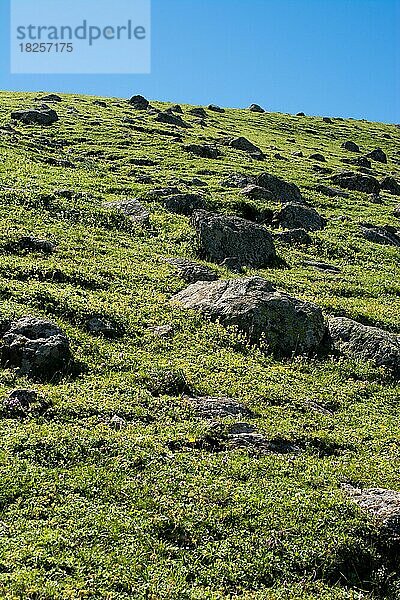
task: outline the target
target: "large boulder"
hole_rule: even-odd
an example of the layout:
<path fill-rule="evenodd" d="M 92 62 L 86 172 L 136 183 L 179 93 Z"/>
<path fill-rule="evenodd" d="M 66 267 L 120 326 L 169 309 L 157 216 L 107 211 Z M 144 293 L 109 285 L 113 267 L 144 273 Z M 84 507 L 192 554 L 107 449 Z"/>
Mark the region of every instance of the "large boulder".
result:
<path fill-rule="evenodd" d="M 343 148 L 349 151 L 357 153 L 360 152 L 360 149 L 358 145 L 352 141 L 346 141 L 342 144 L 342 148 Z"/>
<path fill-rule="evenodd" d="M 285 293 L 277 291 L 271 283 L 260 277 L 246 277 L 214 282 L 201 282 L 193 284 L 174 296 L 172 300 L 179 303 L 185 308 L 199 311 L 212 321 L 217 321 L 226 327 L 235 327 L 244 334 L 251 343 L 266 346 L 270 352 L 277 356 L 290 356 L 294 354 L 316 353 L 324 337 L 325 327 L 322 311 L 314 304 L 293 297 Z"/>
<path fill-rule="evenodd" d="M 255 200 L 263 200 L 272 201 L 274 198 L 272 193 L 267 189 L 260 186 L 250 184 L 242 189 L 242 194 L 248 198 Z"/>
<path fill-rule="evenodd" d="M 305 229 L 300 228 L 298 229 L 292 229 L 285 231 L 274 233 L 274 239 L 286 245 L 292 246 L 295 245 L 309 245 L 312 243 L 312 239 Z"/>
<path fill-rule="evenodd" d="M 254 103 L 249 106 L 249 110 L 252 112 L 259 113 L 265 113 L 265 110 L 259 105 Z"/>
<path fill-rule="evenodd" d="M 379 194 L 380 190 L 380 184 L 378 180 L 372 176 L 364 174 L 351 172 L 342 172 L 331 177 L 333 183 L 343 188 L 351 190 L 363 192 L 371 194 Z"/>
<path fill-rule="evenodd" d="M 221 152 L 214 146 L 209 144 L 188 144 L 183 146 L 184 150 L 202 158 L 215 159 L 219 158 L 221 156 Z"/>
<path fill-rule="evenodd" d="M 33 317 L 25 317 L 14 322 L 2 338 L 1 353 L 1 361 L 3 365 L 18 368 L 20 375 L 32 376 L 41 379 L 50 379 L 54 376 L 65 371 L 70 363 L 72 358 L 68 339 L 63 331 L 56 325 L 49 321 Z"/>
<path fill-rule="evenodd" d="M 255 178 L 255 184 L 268 190 L 272 195 L 275 200 L 284 203 L 302 203 L 303 199 L 299 188 L 294 184 L 286 181 L 274 175 L 267 173 L 262 173 Z"/>
<path fill-rule="evenodd" d="M 372 160 L 380 162 L 386 164 L 387 162 L 387 157 L 383 150 L 380 148 L 378 148 L 367 154 L 367 157 L 372 159 Z"/>
<path fill-rule="evenodd" d="M 265 227 L 236 216 L 226 216 L 204 211 L 196 211 L 193 216 L 192 223 L 197 232 L 200 252 L 205 257 L 215 262 L 220 263 L 228 258 L 235 257 L 243 265 L 255 267 L 263 267 L 273 264 L 276 258 L 275 248 L 272 236 Z"/>
<path fill-rule="evenodd" d="M 382 180 L 382 181 L 380 185 L 382 190 L 386 191 L 394 195 L 400 195 L 400 184 L 394 177 L 388 176 Z"/>
<path fill-rule="evenodd" d="M 188 128 L 191 126 L 183 120 L 182 117 L 177 114 L 171 113 L 165 111 L 163 112 L 158 112 L 154 120 L 161 123 L 173 125 L 184 128 Z"/>
<path fill-rule="evenodd" d="M 129 103 L 134 109 L 139 110 L 147 110 L 147 107 L 148 109 L 150 103 L 149 102 L 146 98 L 141 95 L 135 95 L 130 98 Z"/>
<path fill-rule="evenodd" d="M 189 109 L 188 113 L 201 118 L 203 118 L 201 119 L 207 118 L 208 115 L 206 111 L 203 107 L 196 107 Z"/>
<path fill-rule="evenodd" d="M 229 146 L 238 150 L 244 151 L 249 153 L 253 156 L 262 158 L 263 154 L 261 149 L 244 137 L 239 137 L 229 140 Z"/>
<path fill-rule="evenodd" d="M 393 246 L 400 247 L 400 231 L 393 227 L 388 225 L 381 227 L 365 223 L 361 225 L 361 231 L 364 238 L 371 242 L 383 245 L 388 245 Z"/>
<path fill-rule="evenodd" d="M 333 346 L 338 351 L 346 355 L 365 360 L 371 360 L 376 367 L 385 367 L 392 371 L 397 377 L 400 376 L 400 337 L 379 328 L 364 325 L 353 320 L 343 317 L 330 317 L 328 321 L 328 327 Z"/>
<path fill-rule="evenodd" d="M 314 208 L 297 204 L 287 204 L 274 214 L 273 223 L 275 226 L 279 226 L 285 229 L 303 229 L 307 231 L 315 231 L 323 229 L 326 225 L 326 221 Z"/>
<path fill-rule="evenodd" d="M 53 109 L 45 108 L 40 109 L 22 110 L 11 112 L 11 119 L 22 121 L 21 122 L 28 125 L 35 124 L 47 126 L 51 125 L 56 122 L 57 122 L 59 118 L 57 113 Z"/>

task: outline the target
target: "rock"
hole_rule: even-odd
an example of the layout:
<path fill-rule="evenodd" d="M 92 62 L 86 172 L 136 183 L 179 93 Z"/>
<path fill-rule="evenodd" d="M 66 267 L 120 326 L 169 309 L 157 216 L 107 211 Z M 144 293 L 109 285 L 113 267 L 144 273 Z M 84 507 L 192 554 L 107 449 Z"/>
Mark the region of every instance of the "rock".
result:
<path fill-rule="evenodd" d="M 243 265 L 252 266 L 256 268 L 270 265 L 274 263 L 276 256 L 272 235 L 262 226 L 236 216 L 226 216 L 204 211 L 196 211 L 193 216 L 192 223 L 197 233 L 201 255 L 215 262 L 220 263 L 226 258 L 235 257 Z"/>
<path fill-rule="evenodd" d="M 333 183 L 338 185 L 343 188 L 351 190 L 363 192 L 371 194 L 379 194 L 380 190 L 380 184 L 378 180 L 372 176 L 359 173 L 349 172 L 342 172 L 332 177 L 331 179 Z"/>
<path fill-rule="evenodd" d="M 333 122 L 331 118 L 327 117 L 323 117 L 323 122 L 328 124 L 332 124 Z"/>
<path fill-rule="evenodd" d="M 248 110 L 252 111 L 250 112 L 261 113 L 265 113 L 265 111 L 260 105 L 256 104 L 251 104 Z"/>
<path fill-rule="evenodd" d="M 150 104 L 148 100 L 144 97 L 140 95 L 136 95 L 132 97 L 131 97 L 129 101 L 128 101 L 131 106 L 133 106 L 134 109 L 139 110 L 147 110 Z"/>
<path fill-rule="evenodd" d="M 149 226 L 150 222 L 150 215 L 146 208 L 136 199 L 131 199 L 129 200 L 105 203 L 104 205 L 106 208 L 113 209 L 119 211 L 129 218 L 130 220 L 139 225 Z"/>
<path fill-rule="evenodd" d="M 171 107 L 171 111 L 176 113 L 183 114 L 183 111 L 180 105 L 178 104 L 176 104 Z"/>
<path fill-rule="evenodd" d="M 39 395 L 35 390 L 27 389 L 17 389 L 9 393 L 9 394 L 3 401 L 0 411 L 1 416 L 8 418 L 24 418 L 30 416 L 39 416 L 43 414 L 51 407 L 51 403 L 45 400 L 43 396 Z"/>
<path fill-rule="evenodd" d="M 398 205 L 394 208 L 393 213 L 396 218 L 400 219 L 400 204 Z"/>
<path fill-rule="evenodd" d="M 326 162 L 326 158 L 322 154 L 318 153 L 311 154 L 309 158 L 312 160 L 315 160 L 321 162 Z"/>
<path fill-rule="evenodd" d="M 62 98 L 59 96 L 55 94 L 48 94 L 48 95 L 41 97 L 35 98 L 35 100 L 45 102 L 58 102 L 56 103 L 62 102 Z"/>
<path fill-rule="evenodd" d="M 363 325 L 353 320 L 343 317 L 330 317 L 328 320 L 328 327 L 333 346 L 338 351 L 346 355 L 360 359 L 372 361 L 376 367 L 385 367 L 391 371 L 396 377 L 400 377 L 400 346 L 399 337 L 376 327 L 368 326 Z"/>
<path fill-rule="evenodd" d="M 255 177 L 242 174 L 238 173 L 232 173 L 219 183 L 223 186 L 231 188 L 244 188 L 250 185 L 255 185 Z"/>
<path fill-rule="evenodd" d="M 155 118 L 155 121 L 166 124 L 169 124 L 184 128 L 188 128 L 191 126 L 188 124 L 178 115 L 166 112 L 159 112 Z"/>
<path fill-rule="evenodd" d="M 178 194 L 182 193 L 178 190 L 180 189 L 174 186 L 167 186 L 169 187 L 154 189 L 146 193 L 146 198 L 151 199 L 157 200 L 164 197 Z"/>
<path fill-rule="evenodd" d="M 287 231 L 282 232 L 278 232 L 273 235 L 274 239 L 284 244 L 289 245 L 309 245 L 312 243 L 312 239 L 305 229 L 291 229 Z"/>
<path fill-rule="evenodd" d="M 10 245 L 15 249 L 27 252 L 42 252 L 46 254 L 49 254 L 55 251 L 56 246 L 51 242 L 47 240 L 40 239 L 33 236 L 22 236 L 16 243 Z"/>
<path fill-rule="evenodd" d="M 173 301 L 179 303 L 185 308 L 199 311 L 213 322 L 217 321 L 226 327 L 235 327 L 245 335 L 251 343 L 266 346 L 270 352 L 277 356 L 289 356 L 293 354 L 316 353 L 326 332 L 322 311 L 314 304 L 297 299 L 285 293 L 276 291 L 271 283 L 260 277 L 246 277 L 214 282 L 200 282 L 193 284 L 173 297 Z"/>
<path fill-rule="evenodd" d="M 213 420 L 234 417 L 245 417 L 250 418 L 255 415 L 247 408 L 245 406 L 230 398 L 222 397 L 191 397 L 185 396 L 184 399 L 191 407 L 198 418 Z"/>
<path fill-rule="evenodd" d="M 273 196 L 274 200 L 284 203 L 303 203 L 303 199 L 299 188 L 294 184 L 286 181 L 268 173 L 262 173 L 255 178 L 255 184 L 268 190 Z"/>
<path fill-rule="evenodd" d="M 225 109 L 213 104 L 209 104 L 207 108 L 211 111 L 214 112 L 221 113 L 225 113 Z"/>
<path fill-rule="evenodd" d="M 299 112 L 295 115 L 298 116 L 302 117 L 306 116 L 304 112 Z"/>
<path fill-rule="evenodd" d="M 346 484 L 341 486 L 351 499 L 351 500 L 375 519 L 383 529 L 393 534 L 397 537 L 400 536 L 400 492 L 388 489 L 380 488 L 372 488 L 360 489 Z"/>
<path fill-rule="evenodd" d="M 316 191 L 317 191 L 329 197 L 339 197 L 348 198 L 349 194 L 339 189 L 328 186 L 321 184 L 319 184 L 315 186 Z"/>
<path fill-rule="evenodd" d="M 273 225 L 281 227 L 285 229 L 304 229 L 307 231 L 315 231 L 323 229 L 326 225 L 326 220 L 313 208 L 297 204 L 286 204 L 281 210 L 274 213 L 273 221 Z"/>
<path fill-rule="evenodd" d="M 308 261 L 308 260 L 303 262 L 304 266 L 309 266 L 321 271 L 337 274 L 341 272 L 339 268 L 334 266 L 327 263 L 315 261 Z"/>
<path fill-rule="evenodd" d="M 378 148 L 367 154 L 367 157 L 372 159 L 372 160 L 376 161 L 387 164 L 387 157 L 386 155 L 381 148 Z"/>
<path fill-rule="evenodd" d="M 313 171 L 315 171 L 323 175 L 327 175 L 332 173 L 332 169 L 329 167 L 324 167 L 319 164 L 313 164 L 312 167 Z"/>
<path fill-rule="evenodd" d="M 127 421 L 123 418 L 117 415 L 113 415 L 109 423 L 111 428 L 112 428 L 117 431 L 121 431 L 123 429 L 127 427 Z"/>
<path fill-rule="evenodd" d="M 299 157 L 299 158 L 303 157 L 303 152 L 301 151 L 294 151 L 293 153 L 292 151 L 292 156 Z"/>
<path fill-rule="evenodd" d="M 358 156 L 360 157 L 343 159 L 343 163 L 357 166 L 369 169 L 371 168 L 371 163 L 366 157 L 360 156 Z"/>
<path fill-rule="evenodd" d="M 250 184 L 243 188 L 241 193 L 248 198 L 256 200 L 264 200 L 273 201 L 274 199 L 273 193 L 263 187 L 255 185 Z"/>
<path fill-rule="evenodd" d="M 156 336 L 160 338 L 165 339 L 172 337 L 174 334 L 174 329 L 172 325 L 167 324 L 167 325 L 158 326 L 150 328 L 150 331 Z"/>
<path fill-rule="evenodd" d="M 93 101 L 93 104 L 101 107 L 106 108 L 107 106 L 106 102 L 98 100 L 94 100 L 96 101 Z"/>
<path fill-rule="evenodd" d="M 370 224 L 364 223 L 360 225 L 363 237 L 369 241 L 379 244 L 384 245 L 388 245 L 400 247 L 400 235 L 399 230 L 393 227 L 387 225 L 382 227 L 372 225 Z"/>
<path fill-rule="evenodd" d="M 294 444 L 286 440 L 281 439 L 269 440 L 262 434 L 258 432 L 254 426 L 247 423 L 237 423 L 228 427 L 226 442 L 227 447 L 232 450 L 239 449 L 244 449 L 256 451 L 263 454 L 276 453 L 280 453 L 284 454 L 291 453 L 298 453 L 301 449 Z"/>
<path fill-rule="evenodd" d="M 207 207 L 207 203 L 203 196 L 196 194 L 182 193 L 165 197 L 161 199 L 161 202 L 167 210 L 173 213 L 187 216 L 192 215 L 194 211 L 208 208 Z"/>
<path fill-rule="evenodd" d="M 198 281 L 214 281 L 218 279 L 218 274 L 210 268 L 195 262 L 181 258 L 168 258 L 164 261 L 175 267 L 175 269 L 179 277 L 183 279 L 187 283 L 194 283 Z"/>
<path fill-rule="evenodd" d="M 241 262 L 238 257 L 228 257 L 223 260 L 220 264 L 221 267 L 229 270 L 234 273 L 239 273 L 237 274 L 243 273 L 243 266 Z"/>
<path fill-rule="evenodd" d="M 11 113 L 11 119 L 18 120 L 28 125 L 33 124 L 48 126 L 53 124 L 59 120 L 58 116 L 55 110 L 49 109 L 41 109 L 39 110 L 33 109 L 29 110 L 23 110 L 15 111 Z"/>
<path fill-rule="evenodd" d="M 88 320 L 87 324 L 87 328 L 88 332 L 95 336 L 102 336 L 106 338 L 113 338 L 117 337 L 119 332 L 113 323 L 103 317 L 93 316 Z"/>
<path fill-rule="evenodd" d="M 206 187 L 208 186 L 207 182 L 204 181 L 196 177 L 194 177 L 187 183 L 191 186 L 202 187 Z"/>
<path fill-rule="evenodd" d="M 261 149 L 256 146 L 245 137 L 237 137 L 239 138 L 234 138 L 230 140 L 229 145 L 233 148 L 250 153 L 252 155 L 256 155 L 263 156 Z"/>
<path fill-rule="evenodd" d="M 342 144 L 342 148 L 352 152 L 356 152 L 356 153 L 360 152 L 360 150 L 359 146 L 355 143 L 351 141 L 347 141 Z"/>
<path fill-rule="evenodd" d="M 193 154 L 199 157 L 211 159 L 216 159 L 220 157 L 221 153 L 215 146 L 207 144 L 190 144 L 183 146 L 184 150 Z"/>
<path fill-rule="evenodd" d="M 1 363 L 7 367 L 17 367 L 21 376 L 25 375 L 45 379 L 49 379 L 58 374 L 65 372 L 70 363 L 72 358 L 68 340 L 64 332 L 56 325 L 48 321 L 32 317 L 25 317 L 14 322 L 2 338 L 1 355 Z"/>
<path fill-rule="evenodd" d="M 190 114 L 194 115 L 203 119 L 207 118 L 207 113 L 205 109 L 201 107 L 196 107 L 188 110 L 189 114 Z"/>
<path fill-rule="evenodd" d="M 382 181 L 380 185 L 381 189 L 382 190 L 387 191 L 392 194 L 395 195 L 400 195 L 400 184 L 394 177 L 388 176 L 382 180 Z"/>

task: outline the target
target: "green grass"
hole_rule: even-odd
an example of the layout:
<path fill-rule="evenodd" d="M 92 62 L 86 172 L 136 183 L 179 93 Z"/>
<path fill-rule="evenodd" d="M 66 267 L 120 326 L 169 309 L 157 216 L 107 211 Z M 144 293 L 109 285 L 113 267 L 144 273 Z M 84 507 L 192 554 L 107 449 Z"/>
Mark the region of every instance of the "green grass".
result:
<path fill-rule="evenodd" d="M 93 105 L 94 98 L 66 96 L 56 108 L 61 120 L 51 128 L 16 126 L 17 135 L 0 129 L 0 322 L 28 314 L 48 317 L 65 329 L 83 373 L 52 384 L 33 384 L 10 370 L 0 370 L 0 396 L 17 387 L 34 387 L 54 403 L 51 415 L 28 420 L 0 420 L 0 597 L 12 600 L 83 599 L 340 600 L 400 597 L 400 569 L 382 550 L 377 526 L 342 494 L 342 482 L 399 489 L 399 389 L 387 374 L 365 363 L 343 359 L 277 361 L 248 346 L 233 333 L 170 304 L 170 297 L 185 286 L 162 256 L 195 257 L 195 237 L 187 218 L 167 213 L 157 202 L 144 202 L 151 212 L 151 229 L 133 229 L 127 220 L 103 208 L 103 202 L 145 196 L 150 189 L 171 185 L 194 191 L 186 182 L 197 176 L 207 183 L 207 197 L 220 212 L 235 212 L 241 199 L 240 191 L 222 187 L 221 180 L 232 172 L 271 172 L 297 184 L 310 204 L 329 219 L 326 229 L 313 235 L 310 248 L 277 247 L 290 268 L 252 270 L 293 295 L 318 303 L 326 314 L 344 315 L 400 333 L 399 249 L 372 244 L 361 238 L 357 223 L 392 224 L 396 197 L 382 193 L 382 204 L 373 204 L 367 195 L 353 192 L 348 199 L 323 197 L 313 187 L 327 179 L 314 171 L 308 156 L 318 149 L 334 172 L 349 169 L 340 160 L 351 155 L 340 147 L 347 138 L 357 142 L 364 153 L 380 145 L 389 156 L 389 164 L 372 163 L 378 179 L 391 172 L 400 179 L 400 129 L 390 125 L 347 120 L 326 124 L 319 118 L 232 110 L 211 114 L 205 129 L 198 125 L 181 133 L 183 144 L 243 135 L 262 148 L 268 158 L 263 162 L 253 161 L 243 153 L 223 146 L 221 160 L 192 158 L 167 132 L 175 129 L 155 122 L 153 117 L 133 110 L 123 99 L 106 99 L 107 109 Z M 256 412 L 255 424 L 268 438 L 282 437 L 302 444 L 300 454 L 259 456 L 240 450 L 215 453 L 189 446 L 207 435 L 209 423 L 194 419 L 183 398 L 162 393 L 169 371 L 197 394 L 232 396 Z M 6 252 L 9 242 L 28 232 L 57 242 L 57 251 L 51 256 Z M 85 331 L 85 322 L 92 313 L 107 316 L 119 325 L 124 335 L 112 341 L 93 337 Z M 33 103 L 34 94 L 1 93 L 0 127 L 10 123 L 10 111 Z M 342 268 L 339 275 L 326 275 L 302 264 L 306 260 L 324 260 Z M 151 327 L 172 323 L 176 335 L 169 339 L 156 338 Z M 54 167 L 45 163 L 50 158 L 70 160 L 76 168 Z M 126 420 L 127 427 L 117 432 L 109 423 L 115 413 Z M 134 166 L 133 158 L 154 159 L 155 167 Z M 151 176 L 153 184 L 139 183 L 142 175 Z M 57 193 L 63 189 L 73 190 L 71 199 Z M 135 119 L 135 126 L 123 122 L 124 116 Z M 273 159 L 278 150 L 288 161 Z M 218 266 L 221 277 L 233 275 Z M 305 158 L 290 156 L 301 149 Z M 194 122 L 184 106 L 186 121 Z"/>

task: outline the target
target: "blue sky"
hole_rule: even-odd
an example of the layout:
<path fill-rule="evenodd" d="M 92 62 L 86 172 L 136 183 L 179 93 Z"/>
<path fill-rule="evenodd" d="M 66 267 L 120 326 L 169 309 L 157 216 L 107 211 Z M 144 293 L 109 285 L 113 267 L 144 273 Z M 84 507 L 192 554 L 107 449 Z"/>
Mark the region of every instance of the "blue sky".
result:
<path fill-rule="evenodd" d="M 9 17 L 8 0 L 0 0 L 0 42 L 3 46 L 0 56 L 0 88 L 6 90 L 71 92 L 126 97 L 139 92 L 152 99 L 199 104 L 217 103 L 224 106 L 242 107 L 256 101 L 270 111 L 351 117 L 388 122 L 400 122 L 400 0 L 152 0 L 152 73 L 148 75 L 9 75 Z"/>

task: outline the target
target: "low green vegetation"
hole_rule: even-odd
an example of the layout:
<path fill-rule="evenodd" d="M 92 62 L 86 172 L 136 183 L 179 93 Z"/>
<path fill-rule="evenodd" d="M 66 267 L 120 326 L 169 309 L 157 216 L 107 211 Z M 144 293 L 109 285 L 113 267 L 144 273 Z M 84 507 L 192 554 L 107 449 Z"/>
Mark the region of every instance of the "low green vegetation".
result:
<path fill-rule="evenodd" d="M 359 222 L 396 225 L 393 210 L 400 199 L 384 191 L 378 204 L 365 193 L 349 192 L 349 198 L 326 196 L 315 190 L 316 184 L 329 183 L 329 175 L 313 169 L 316 163 L 334 173 L 355 168 L 340 162 L 352 155 L 340 146 L 348 139 L 357 143 L 364 154 L 379 146 L 388 154 L 388 164 L 373 162 L 373 174 L 381 181 L 387 174 L 400 178 L 400 129 L 393 125 L 336 119 L 327 124 L 320 118 L 227 109 L 223 114 L 211 112 L 202 125 L 183 105 L 183 119 L 193 127 L 182 129 L 156 122 L 150 113 L 135 110 L 123 99 L 104 99 L 106 107 L 93 104 L 94 98 L 66 96 L 54 106 L 60 120 L 49 128 L 10 122 L 11 111 L 35 105 L 34 94 L 1 93 L 0 107 L 0 329 L 25 314 L 47 318 L 60 326 L 68 336 L 78 369 L 57 381 L 35 382 L 6 367 L 0 370 L 0 397 L 17 388 L 34 388 L 53 406 L 42 416 L 0 419 L 0 597 L 9 600 L 87 599 L 190 600 L 357 600 L 400 597 L 399 553 L 385 551 L 377 524 L 346 497 L 341 484 L 399 489 L 399 387 L 389 374 L 367 362 L 332 356 L 277 360 L 249 345 L 240 335 L 170 303 L 170 298 L 186 285 L 163 257 L 196 258 L 196 237 L 187 217 L 170 213 L 147 195 L 153 189 L 169 186 L 204 195 L 217 211 L 240 215 L 242 191 L 221 184 L 231 173 L 257 174 L 266 171 L 298 185 L 307 201 L 329 220 L 326 229 L 313 233 L 310 247 L 277 244 L 277 252 L 288 266 L 244 271 L 262 276 L 286 292 L 319 305 L 326 315 L 341 315 L 400 334 L 400 248 L 375 244 L 361 237 Z M 259 453 L 241 449 L 217 451 L 202 441 L 212 436 L 212 424 L 194 416 L 183 394 L 233 397 L 254 411 L 256 428 L 268 438 L 290 440 L 302 449 L 296 454 Z M 184 143 L 216 143 L 229 136 L 246 136 L 266 154 L 265 161 L 254 160 L 245 153 L 220 144 L 220 159 L 198 158 L 182 149 Z M 103 203 L 139 197 L 150 213 L 150 227 L 138 227 Z M 57 244 L 53 254 L 15 250 L 14 242 L 30 234 Z M 113 322 L 118 333 L 111 339 L 90 334 L 85 324 L 94 314 Z M 305 261 L 324 261 L 340 268 L 338 275 L 319 271 Z M 174 335 L 159 337 L 153 328 L 170 324 Z M 238 276 L 210 263 L 222 278 Z M 319 164 L 307 157 L 318 151 L 327 161 Z M 151 160 L 150 166 L 138 165 L 138 159 Z M 196 188 L 194 177 L 207 184 Z M 172 106 L 154 102 L 156 109 Z"/>

